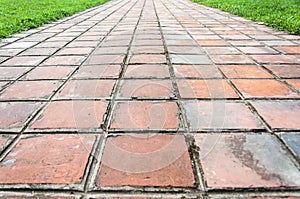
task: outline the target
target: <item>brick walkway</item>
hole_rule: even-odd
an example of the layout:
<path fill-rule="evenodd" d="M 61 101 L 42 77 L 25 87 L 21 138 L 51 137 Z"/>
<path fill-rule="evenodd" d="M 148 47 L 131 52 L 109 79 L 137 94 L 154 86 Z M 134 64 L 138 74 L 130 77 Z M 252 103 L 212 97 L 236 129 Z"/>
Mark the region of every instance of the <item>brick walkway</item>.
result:
<path fill-rule="evenodd" d="M 106 4 L 48 25 L 15 35 L 11 38 L 4 39 L 0 44 L 0 196 L 56 198 L 111 198 L 115 197 L 134 198 L 263 198 L 300 197 L 300 50 L 300 36 L 289 35 L 232 15 L 183 0 L 115 0 Z"/>

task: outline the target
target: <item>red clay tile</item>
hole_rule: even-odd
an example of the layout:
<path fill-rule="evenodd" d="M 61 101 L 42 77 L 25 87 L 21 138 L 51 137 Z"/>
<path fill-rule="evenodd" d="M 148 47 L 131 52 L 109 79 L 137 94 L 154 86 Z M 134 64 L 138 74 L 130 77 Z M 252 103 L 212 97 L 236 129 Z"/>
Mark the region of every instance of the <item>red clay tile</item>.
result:
<path fill-rule="evenodd" d="M 229 34 L 225 34 L 223 35 L 219 35 L 222 37 L 227 40 L 246 40 L 245 42 L 246 44 L 247 40 L 250 40 L 251 38 L 245 35 L 241 34 L 235 34 L 227 35 Z"/>
<path fill-rule="evenodd" d="M 55 42 L 64 41 L 68 42 L 72 41 L 75 37 L 69 36 L 60 36 L 60 34 L 59 34 L 54 37 L 47 39 L 46 42 Z"/>
<path fill-rule="evenodd" d="M 180 96 L 183 98 L 240 98 L 225 80 L 178 80 L 178 85 Z"/>
<path fill-rule="evenodd" d="M 197 41 L 200 46 L 227 46 L 229 45 L 226 41 L 222 40 L 199 40 Z"/>
<path fill-rule="evenodd" d="M 208 56 L 206 55 L 196 55 L 178 54 L 171 54 L 170 56 L 172 64 L 191 64 L 195 65 L 200 64 L 206 64 L 204 65 L 210 64 L 212 63 Z"/>
<path fill-rule="evenodd" d="M 145 64 L 151 63 L 149 64 L 154 63 L 166 63 L 166 59 L 165 55 L 151 55 L 143 54 L 139 54 L 137 55 L 133 55 L 133 56 L 130 60 L 130 64 L 138 64 L 138 63 L 142 64 L 147 63 Z"/>
<path fill-rule="evenodd" d="M 144 54 L 148 53 L 163 54 L 165 51 L 163 46 L 132 46 L 131 50 L 133 54 Z"/>
<path fill-rule="evenodd" d="M 113 113 L 112 120 L 110 127 L 112 129 L 178 129 L 180 126 L 180 120 L 178 116 L 178 105 L 174 102 L 161 102 L 139 101 L 133 101 L 129 102 L 118 102 Z"/>
<path fill-rule="evenodd" d="M 75 73 L 73 77 L 76 78 L 107 78 L 112 77 L 110 78 L 115 78 L 119 77 L 121 69 L 121 66 L 119 65 L 94 65 L 88 66 L 90 65 L 83 65 L 85 66 L 81 66 L 77 72 Z"/>
<path fill-rule="evenodd" d="M 124 76 L 126 78 L 168 78 L 170 77 L 168 65 L 151 65 L 147 64 L 145 65 L 130 65 L 128 66 Z"/>
<path fill-rule="evenodd" d="M 290 80 L 286 80 L 286 82 L 293 86 L 295 88 L 300 91 L 300 79 L 288 79 Z"/>
<path fill-rule="evenodd" d="M 239 47 L 237 48 L 243 52 L 243 53 L 248 54 L 277 54 L 279 53 L 271 48 L 267 47 Z"/>
<path fill-rule="evenodd" d="M 59 98 L 78 99 L 90 99 L 97 98 L 110 97 L 114 87 L 115 81 L 116 80 L 72 80 L 67 83 L 66 84 L 64 88 L 59 93 L 57 97 Z"/>
<path fill-rule="evenodd" d="M 5 90 L 5 91 L 1 96 L 0 94 L 0 99 L 48 99 L 55 91 L 58 87 L 60 83 L 61 82 L 55 81 L 18 81 Z"/>
<path fill-rule="evenodd" d="M 168 46 L 168 52 L 170 53 L 187 54 L 204 54 L 204 51 L 200 48 L 197 46 Z"/>
<path fill-rule="evenodd" d="M 137 40 L 148 39 L 150 40 L 155 39 L 161 39 L 161 35 L 157 35 L 147 34 L 138 34 L 140 35 L 136 35 L 135 37 Z"/>
<path fill-rule="evenodd" d="M 23 126 L 27 120 L 37 109 L 41 104 L 42 103 L 30 102 L 0 102 L 0 128 L 2 129 L 19 128 Z"/>
<path fill-rule="evenodd" d="M 189 102 L 185 102 L 184 107 L 186 111 L 187 117 L 190 127 L 192 131 L 196 131 L 210 129 L 262 129 L 261 124 L 251 111 L 243 103 L 226 101 L 193 101 Z"/>
<path fill-rule="evenodd" d="M 195 34 L 197 35 L 193 35 L 193 36 L 197 41 L 202 40 L 216 40 L 221 39 L 218 35 L 214 34 Z"/>
<path fill-rule="evenodd" d="M 300 54 L 300 47 L 298 46 L 279 46 L 277 47 L 273 47 L 276 49 L 280 51 L 281 52 L 288 54 Z"/>
<path fill-rule="evenodd" d="M 124 55 L 120 54 L 121 55 L 94 55 L 90 56 L 86 63 L 87 64 L 95 65 L 96 64 L 119 64 L 123 63 L 124 59 Z"/>
<path fill-rule="evenodd" d="M 267 68 L 280 77 L 287 78 L 300 78 L 300 65 L 265 65 L 266 69 Z"/>
<path fill-rule="evenodd" d="M 119 46 L 121 47 L 100 47 L 96 49 L 93 53 L 94 54 L 126 54 L 128 47 L 123 47 Z"/>
<path fill-rule="evenodd" d="M 22 56 L 34 56 L 32 55 L 36 56 L 46 55 L 45 56 L 51 55 L 57 51 L 59 49 L 57 48 L 32 48 L 28 49 L 20 54 Z"/>
<path fill-rule="evenodd" d="M 298 101 L 286 101 L 280 100 L 282 101 L 255 101 L 251 102 L 255 108 L 258 112 L 270 126 L 274 129 L 300 129 L 300 120 L 299 122 L 300 114 L 300 102 Z"/>
<path fill-rule="evenodd" d="M 196 46 L 197 43 L 193 40 L 191 39 L 179 39 L 175 40 L 166 40 L 167 45 L 169 46 L 173 45 L 182 46 Z"/>
<path fill-rule="evenodd" d="M 39 42 L 26 42 L 16 41 L 18 42 L 14 42 L 4 47 L 6 50 L 6 48 L 11 49 L 24 49 L 29 48 L 37 44 Z"/>
<path fill-rule="evenodd" d="M 49 106 L 45 109 L 37 120 L 31 125 L 30 129 L 49 129 L 53 128 L 57 129 L 62 128 L 99 128 L 103 120 L 104 114 L 106 112 L 106 108 L 107 104 L 101 101 L 58 101 L 54 102 L 51 102 Z M 56 117 L 59 115 L 61 117 Z"/>
<path fill-rule="evenodd" d="M 256 46 L 262 46 L 264 45 L 259 42 L 255 40 L 247 40 L 247 42 L 246 42 L 243 40 L 232 40 L 227 42 L 229 42 L 229 43 L 235 46 L 247 46 L 251 47 Z"/>
<path fill-rule="evenodd" d="M 55 54 L 58 55 L 86 55 L 86 56 L 90 53 L 92 52 L 93 48 L 89 48 L 88 47 L 84 48 L 64 48 Z"/>
<path fill-rule="evenodd" d="M 106 143 L 97 181 L 97 186 L 159 186 L 163 187 L 167 186 L 182 187 L 194 187 L 194 178 L 187 146 L 183 135 L 156 135 L 152 136 L 148 134 L 136 134 L 131 136 L 122 136 L 109 138 Z"/>
<path fill-rule="evenodd" d="M 73 41 L 66 46 L 68 48 L 76 47 L 74 48 L 79 47 L 96 47 L 98 44 L 98 42 L 92 41 Z"/>
<path fill-rule="evenodd" d="M 174 65 L 173 68 L 174 68 L 175 76 L 178 78 L 222 78 L 222 76 L 221 74 L 215 66 L 211 65 Z"/>
<path fill-rule="evenodd" d="M 265 34 L 265 33 L 263 34 L 257 34 L 249 35 L 253 38 L 259 40 L 280 40 L 282 39 L 274 35 L 269 34 Z"/>
<path fill-rule="evenodd" d="M 76 68 L 69 66 L 70 67 L 62 66 L 51 66 L 47 67 L 37 67 L 28 73 L 28 74 L 23 78 L 28 80 L 49 79 L 64 79 Z"/>
<path fill-rule="evenodd" d="M 280 144 L 273 135 L 265 134 L 260 135 L 248 134 L 197 134 L 195 138 L 197 146 L 200 147 L 200 160 L 208 187 L 213 189 L 230 188 L 247 188 L 270 187 L 295 187 L 300 185 L 300 173 L 293 163 L 286 154 L 285 150 L 281 148 Z"/>
<path fill-rule="evenodd" d="M 137 99 L 135 98 L 141 99 L 145 98 L 160 99 L 167 99 L 174 98 L 175 94 L 174 96 L 172 85 L 172 81 L 170 80 L 122 80 L 120 89 L 118 92 L 117 98 L 132 98 Z"/>
<path fill-rule="evenodd" d="M 130 40 L 106 40 L 105 42 L 100 45 L 102 46 L 128 46 L 130 42 Z"/>
<path fill-rule="evenodd" d="M 107 36 L 106 39 L 107 40 L 131 40 L 132 36 L 132 35 L 129 34 L 125 35 L 115 35 L 111 34 Z"/>
<path fill-rule="evenodd" d="M 246 56 L 244 55 L 210 55 L 210 57 L 215 64 L 251 64 L 255 62 L 253 61 Z"/>
<path fill-rule="evenodd" d="M 0 56 L 2 56 L 6 57 L 6 56 L 8 57 L 17 55 L 19 53 L 25 49 L 4 49 L 0 48 Z"/>
<path fill-rule="evenodd" d="M 46 57 L 44 56 L 24 56 L 20 57 L 14 57 L 11 59 L 6 61 L 1 65 L 16 66 L 35 66 L 42 62 Z"/>
<path fill-rule="evenodd" d="M 46 183 L 53 184 L 76 184 L 81 182 L 83 177 L 88 159 L 95 141 L 95 136 L 91 135 L 58 135 L 49 135 L 24 137 L 6 157 L 0 165 L 0 183 L 3 184 L 28 183 L 33 184 L 42 184 Z"/>
<path fill-rule="evenodd" d="M 43 65 L 53 66 L 62 65 L 79 65 L 84 61 L 85 57 L 83 56 L 55 56 L 51 57 L 42 64 Z"/>
<path fill-rule="evenodd" d="M 132 44 L 134 46 L 163 46 L 163 43 L 161 39 L 155 40 L 157 39 L 153 40 L 150 40 L 146 39 L 144 40 L 134 40 Z"/>
<path fill-rule="evenodd" d="M 31 67 L 0 67 L 0 79 L 3 80 L 12 80 L 16 79 L 31 69 Z"/>
<path fill-rule="evenodd" d="M 297 63 L 297 60 L 292 58 L 285 55 L 251 55 L 251 57 L 255 60 L 260 63 Z"/>
<path fill-rule="evenodd" d="M 43 42 L 39 44 L 36 46 L 34 47 L 37 48 L 56 48 L 58 49 L 64 46 L 65 44 L 66 46 L 67 41 L 50 41 L 52 42 L 45 41 L 47 42 Z"/>
<path fill-rule="evenodd" d="M 233 83 L 237 88 L 243 95 L 246 98 L 284 98 L 295 97 L 299 97 L 299 96 L 282 83 L 276 80 L 232 80 Z"/>
<path fill-rule="evenodd" d="M 232 47 L 204 47 L 204 50 L 209 54 L 224 54 L 222 55 L 227 54 L 241 54 L 236 48 Z"/>
<path fill-rule="evenodd" d="M 261 67 L 256 65 L 220 65 L 219 67 L 222 72 L 224 73 L 227 78 L 274 78 L 273 76 Z"/>
<path fill-rule="evenodd" d="M 81 35 L 80 37 L 76 38 L 76 41 L 99 41 L 104 37 L 101 35 L 84 35 L 86 36 Z"/>

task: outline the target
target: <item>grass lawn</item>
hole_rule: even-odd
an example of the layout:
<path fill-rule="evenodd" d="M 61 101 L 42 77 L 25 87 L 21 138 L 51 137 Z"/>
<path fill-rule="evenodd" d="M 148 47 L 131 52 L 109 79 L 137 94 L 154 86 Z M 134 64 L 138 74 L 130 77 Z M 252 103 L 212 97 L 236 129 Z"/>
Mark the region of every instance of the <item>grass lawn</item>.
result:
<path fill-rule="evenodd" d="M 300 0 L 192 0 L 195 2 L 205 5 L 223 10 L 231 13 L 237 15 L 259 22 L 263 22 L 267 25 L 276 29 L 280 30 L 284 30 L 289 32 L 293 34 L 300 34 Z"/>
<path fill-rule="evenodd" d="M 109 0 L 0 0 L 0 38 L 3 38 L 15 33 L 32 28 L 38 27 L 46 23 L 48 23 L 84 10 L 91 7 L 107 2 Z"/>

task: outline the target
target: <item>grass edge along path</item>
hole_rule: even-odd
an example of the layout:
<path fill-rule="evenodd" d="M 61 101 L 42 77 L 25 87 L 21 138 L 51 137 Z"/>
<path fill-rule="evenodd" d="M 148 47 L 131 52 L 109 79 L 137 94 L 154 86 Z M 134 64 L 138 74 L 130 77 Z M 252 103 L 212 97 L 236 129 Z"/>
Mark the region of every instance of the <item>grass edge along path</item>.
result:
<path fill-rule="evenodd" d="M 262 22 L 266 25 L 270 27 L 288 32 L 288 33 L 300 35 L 300 0 L 238 0 L 191 0 L 197 3 L 222 10 L 257 22 Z"/>
<path fill-rule="evenodd" d="M 7 37 L 15 33 L 19 33 L 19 32 L 42 26 L 43 25 L 63 18 L 85 10 L 105 3 L 110 0 L 20 0 L 0 0 L 0 39 Z"/>

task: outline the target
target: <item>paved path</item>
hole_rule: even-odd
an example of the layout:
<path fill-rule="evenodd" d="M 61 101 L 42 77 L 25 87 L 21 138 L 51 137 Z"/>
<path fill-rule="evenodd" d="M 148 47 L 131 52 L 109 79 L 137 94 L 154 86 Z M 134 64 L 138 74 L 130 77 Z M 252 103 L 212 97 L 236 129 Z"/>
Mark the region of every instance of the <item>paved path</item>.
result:
<path fill-rule="evenodd" d="M 115 197 L 136 198 L 236 198 L 278 198 L 283 197 L 300 198 L 300 182 L 299 162 L 300 152 L 300 37 L 286 34 L 235 16 L 183 0 L 115 0 L 106 4 L 37 29 L 15 35 L 0 42 L 0 196 L 40 197 L 109 198 Z"/>

